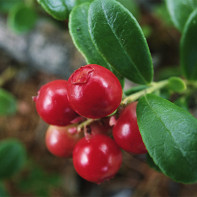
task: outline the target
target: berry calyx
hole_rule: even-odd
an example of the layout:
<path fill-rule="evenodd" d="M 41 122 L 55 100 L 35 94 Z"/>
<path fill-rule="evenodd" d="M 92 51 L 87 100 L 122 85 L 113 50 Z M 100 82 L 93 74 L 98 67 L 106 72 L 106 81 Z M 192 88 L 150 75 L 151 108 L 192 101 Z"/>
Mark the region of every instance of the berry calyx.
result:
<path fill-rule="evenodd" d="M 45 141 L 47 149 L 54 155 L 58 157 L 63 157 L 67 158 L 72 156 L 73 150 L 76 144 L 82 137 L 81 133 L 70 133 L 69 131 L 69 127 L 62 127 L 52 126 L 51 124 L 47 130 L 45 137 Z"/>
<path fill-rule="evenodd" d="M 131 103 L 124 109 L 119 118 L 117 121 L 116 125 L 113 128 L 113 135 L 114 139 L 119 146 L 124 150 L 130 153 L 137 154 L 142 154 L 147 153 L 147 151 L 142 139 L 138 126 L 137 121 L 136 110 L 137 102 L 132 102 L 134 103 Z"/>
<path fill-rule="evenodd" d="M 78 116 L 73 110 L 70 105 L 68 101 L 67 94 L 67 81 L 65 80 L 54 80 L 42 86 L 38 92 L 38 96 L 32 97 L 36 104 L 36 108 L 38 113 L 42 119 L 46 122 L 51 125 L 64 126 L 69 125 L 72 120 Z"/>
<path fill-rule="evenodd" d="M 121 101 L 122 97 L 122 90 L 121 85 L 118 79 L 112 72 L 105 68 L 101 66 L 94 64 L 90 64 L 80 68 L 73 73 L 68 80 L 68 98 L 70 103 L 72 107 L 76 112 L 82 116 L 89 118 L 95 119 L 104 117 L 114 112 L 119 105 Z"/>
<path fill-rule="evenodd" d="M 116 174 L 120 167 L 122 162 L 122 154 L 119 148 L 115 142 L 109 137 L 105 135 L 101 135 L 97 134 L 99 135 L 94 135 L 90 138 L 82 138 L 76 145 L 73 152 L 73 162 L 75 169 L 81 177 L 91 182 L 98 183 L 98 184 L 113 177 Z"/>

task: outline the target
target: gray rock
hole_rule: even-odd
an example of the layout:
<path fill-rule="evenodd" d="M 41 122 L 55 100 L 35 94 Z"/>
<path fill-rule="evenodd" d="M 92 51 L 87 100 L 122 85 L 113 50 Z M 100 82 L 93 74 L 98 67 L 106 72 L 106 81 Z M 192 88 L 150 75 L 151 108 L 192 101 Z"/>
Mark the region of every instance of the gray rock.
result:
<path fill-rule="evenodd" d="M 73 71 L 75 69 L 85 64 L 85 60 L 79 53 L 76 49 L 72 41 L 68 31 L 65 26 L 65 30 L 60 29 L 57 25 L 52 22 L 48 20 L 42 19 L 38 21 L 34 29 L 29 32 L 25 34 L 17 34 L 12 31 L 8 28 L 5 20 L 0 16 L 0 48 L 6 51 L 14 58 L 18 61 L 26 64 L 38 70 L 59 75 L 68 78 Z"/>

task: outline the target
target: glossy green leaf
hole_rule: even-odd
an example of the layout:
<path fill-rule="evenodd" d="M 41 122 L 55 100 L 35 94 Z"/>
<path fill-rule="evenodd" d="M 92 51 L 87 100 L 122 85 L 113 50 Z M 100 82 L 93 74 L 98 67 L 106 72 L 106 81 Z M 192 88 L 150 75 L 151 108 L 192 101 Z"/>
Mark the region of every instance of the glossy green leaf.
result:
<path fill-rule="evenodd" d="M 37 0 L 41 5 L 46 12 L 53 17 L 58 20 L 64 20 L 68 18 L 69 14 L 69 9 L 67 3 L 71 0 Z M 72 0 L 71 2 L 73 2 Z"/>
<path fill-rule="evenodd" d="M 180 92 L 178 93 L 185 91 L 186 89 L 186 85 L 185 83 L 181 78 L 177 77 L 172 77 L 168 79 L 168 88 L 173 91 L 176 92 Z"/>
<path fill-rule="evenodd" d="M 26 159 L 26 152 L 24 147 L 18 140 L 12 139 L 7 139 L 9 140 L 4 140 L 0 142 L 0 179 L 4 179 L 9 178 L 22 169 L 25 163 Z"/>
<path fill-rule="evenodd" d="M 197 0 L 166 0 L 167 7 L 172 20 L 175 26 L 182 32 L 182 31 L 184 28 L 186 22 L 189 16 L 192 12 L 193 10 L 197 8 Z"/>
<path fill-rule="evenodd" d="M 9 13 L 8 20 L 8 24 L 12 30 L 14 30 L 16 32 L 21 33 L 29 31 L 34 26 L 37 19 L 37 15 L 34 9 L 30 7 L 28 7 L 22 4 L 20 4 L 12 8 Z"/>
<path fill-rule="evenodd" d="M 88 15 L 89 3 L 85 3 L 81 5 L 74 8 L 71 13 L 70 16 L 69 23 L 69 27 L 70 33 L 72 37 L 73 41 L 75 45 L 78 49 L 84 56 L 88 64 L 98 64 L 107 68 L 111 70 L 111 69 L 110 65 L 106 62 L 100 53 L 95 46 L 91 39 L 90 34 L 88 28 Z"/>
<path fill-rule="evenodd" d="M 146 41 L 142 31 L 139 25 L 136 20 L 130 12 L 123 6 L 119 3 L 115 1 L 97 0 L 91 3 L 89 8 L 88 15 L 89 32 L 93 42 L 100 53 L 105 60 L 124 77 L 125 77 L 137 83 L 146 84 L 152 81 L 153 73 L 152 62 L 149 49 Z"/>
<path fill-rule="evenodd" d="M 123 82 L 122 78 L 118 72 L 112 69 L 111 65 L 105 60 L 100 52 L 92 41 L 89 31 L 88 26 L 88 15 L 89 3 L 85 3 L 75 7 L 72 11 L 70 15 L 69 24 L 69 28 L 73 41 L 75 45 L 85 58 L 88 64 L 97 64 L 107 68 L 112 71 L 114 72 L 121 82 Z"/>
<path fill-rule="evenodd" d="M 185 26 L 181 40 L 180 54 L 181 62 L 181 66 L 183 73 L 187 79 L 192 80 L 197 80 L 197 38 L 197 8 L 190 16 Z"/>
<path fill-rule="evenodd" d="M 197 120 L 193 116 L 183 109 L 177 106 L 169 101 L 157 96 L 153 95 L 147 95 L 139 100 L 137 107 L 137 118 L 139 129 L 148 152 L 156 165 L 160 168 L 163 173 L 170 177 L 174 180 L 178 182 L 187 183 L 193 183 L 197 182 L 197 159 L 196 155 L 197 151 Z"/>
<path fill-rule="evenodd" d="M 0 88 L 0 116 L 3 115 L 11 115 L 15 113 L 16 111 L 16 100 L 13 96 L 13 95 L 6 91 Z"/>

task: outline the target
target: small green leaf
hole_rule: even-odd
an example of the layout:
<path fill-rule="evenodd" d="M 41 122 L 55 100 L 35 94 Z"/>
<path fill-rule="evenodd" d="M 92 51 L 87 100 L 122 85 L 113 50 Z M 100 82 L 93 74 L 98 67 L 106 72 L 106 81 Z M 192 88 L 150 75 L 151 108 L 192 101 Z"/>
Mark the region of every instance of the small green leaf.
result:
<path fill-rule="evenodd" d="M 180 52 L 181 62 L 181 66 L 183 73 L 187 79 L 192 80 L 197 80 L 197 38 L 197 8 L 190 16 L 185 26 L 181 40 Z"/>
<path fill-rule="evenodd" d="M 9 13 L 8 18 L 8 24 L 12 30 L 18 33 L 21 33 L 29 31 L 34 26 L 37 19 L 37 15 L 34 9 L 30 7 L 28 7 L 22 4 L 18 4 L 18 5 L 12 8 Z"/>
<path fill-rule="evenodd" d="M 88 30 L 88 15 L 89 3 L 85 3 L 83 4 L 75 7 L 72 11 L 70 15 L 69 23 L 69 27 L 70 33 L 72 37 L 73 41 L 75 45 L 78 49 L 84 56 L 88 64 L 98 64 L 111 70 L 111 69 L 110 65 L 106 62 L 95 46 L 91 39 L 90 34 Z"/>
<path fill-rule="evenodd" d="M 46 12 L 53 17 L 58 20 L 64 20 L 68 18 L 69 14 L 69 9 L 67 4 L 69 1 L 72 2 L 74 1 L 66 0 L 37 0 L 41 5 Z M 72 6 L 71 4 L 70 6 Z"/>
<path fill-rule="evenodd" d="M 183 109 L 168 101 L 157 96 L 153 95 L 147 95 L 139 100 L 137 107 L 137 118 L 139 129 L 148 152 L 156 165 L 160 168 L 163 173 L 170 177 L 174 180 L 178 182 L 187 183 L 193 183 L 197 182 L 197 159 L 196 155 L 197 151 L 197 120 L 193 116 Z"/>
<path fill-rule="evenodd" d="M 117 71 L 113 70 L 113 69 L 109 63 L 104 59 L 102 55 L 96 47 L 94 43 L 92 41 L 88 28 L 88 15 L 89 3 L 85 3 L 75 7 L 72 11 L 70 15 L 69 24 L 69 30 L 72 38 L 75 45 L 85 58 L 88 64 L 97 64 L 102 66 L 105 67 L 113 72 L 119 79 L 123 87 L 124 82 L 123 78 Z"/>
<path fill-rule="evenodd" d="M 176 92 L 180 92 L 178 93 L 185 91 L 186 89 L 186 85 L 185 83 L 181 78 L 177 77 L 172 77 L 168 79 L 168 88 L 173 91 Z"/>
<path fill-rule="evenodd" d="M 9 178 L 22 169 L 25 163 L 26 159 L 26 152 L 24 147 L 18 140 L 12 139 L 7 139 L 9 140 L 4 140 L 0 142 L 0 179 L 4 179 Z"/>
<path fill-rule="evenodd" d="M 175 26 L 182 32 L 184 28 L 186 22 L 189 16 L 193 11 L 193 10 L 197 8 L 197 1 L 195 0 L 166 0 L 167 7 L 172 20 Z"/>
<path fill-rule="evenodd" d="M 116 70 L 124 77 L 128 78 L 128 79 L 137 83 L 144 84 L 150 83 L 152 81 L 153 73 L 152 62 L 149 49 L 146 41 L 142 31 L 139 25 L 136 20 L 130 12 L 123 6 L 119 3 L 115 1 L 96 0 L 90 4 L 88 15 L 88 19 L 89 29 L 90 35 L 94 44 L 104 59 Z"/>
<path fill-rule="evenodd" d="M 21 0 L 0 0 L 0 12 L 7 12 L 15 6 L 20 3 L 21 3 Z"/>
<path fill-rule="evenodd" d="M 13 96 L 13 95 L 6 91 L 0 88 L 0 116 L 5 115 L 11 115 L 15 113 L 16 111 L 16 100 Z"/>

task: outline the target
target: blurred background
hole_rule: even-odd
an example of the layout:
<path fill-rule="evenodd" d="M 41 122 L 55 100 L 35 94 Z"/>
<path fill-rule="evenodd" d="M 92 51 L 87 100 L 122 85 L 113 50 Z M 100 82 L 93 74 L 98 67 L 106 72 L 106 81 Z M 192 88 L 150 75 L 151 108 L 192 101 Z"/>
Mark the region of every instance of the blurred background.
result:
<path fill-rule="evenodd" d="M 146 162 L 146 155 L 137 156 L 124 153 L 124 157 L 122 166 L 115 178 L 100 185 L 93 184 L 84 180 L 77 175 L 73 167 L 71 159 L 64 159 L 55 157 L 48 152 L 45 146 L 45 133 L 48 125 L 41 120 L 37 114 L 32 98 L 43 84 L 56 79 L 67 79 L 74 70 L 85 64 L 85 60 L 76 49 L 72 41 L 68 31 L 68 21 L 59 22 L 48 15 L 35 0 L 0 0 L 0 141 L 0 196 L 40 197 L 44 196 L 77 197 L 99 197 L 103 196 L 110 197 L 122 197 L 159 196 L 163 197 L 170 196 L 191 196 L 197 196 L 197 185 L 186 185 L 177 183 L 150 167 Z M 180 76 L 179 61 L 179 51 L 180 33 L 173 27 L 163 0 L 132 0 L 130 6 L 130 8 L 140 24 L 148 42 L 152 56 L 155 70 L 155 80 L 161 80 L 171 76 Z M 177 99 L 176 95 L 173 95 L 172 99 L 180 106 L 190 111 L 193 115 L 197 117 L 197 101 L 196 97 L 191 97 L 187 99 Z M 170 96 L 169 92 L 164 91 L 160 93 L 166 98 Z M 126 88 L 132 84 L 126 84 Z"/>

